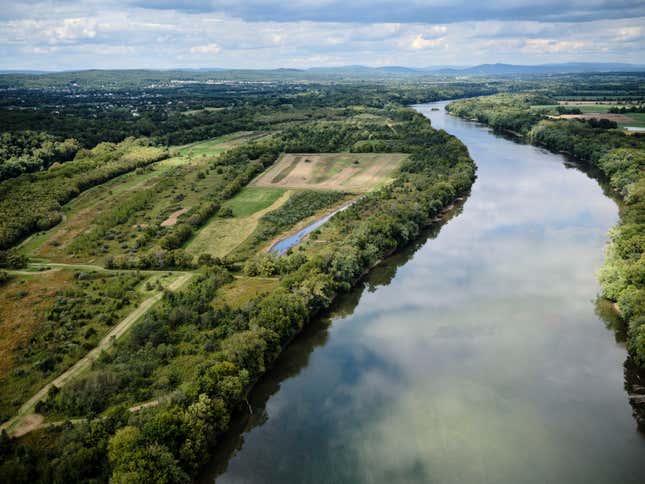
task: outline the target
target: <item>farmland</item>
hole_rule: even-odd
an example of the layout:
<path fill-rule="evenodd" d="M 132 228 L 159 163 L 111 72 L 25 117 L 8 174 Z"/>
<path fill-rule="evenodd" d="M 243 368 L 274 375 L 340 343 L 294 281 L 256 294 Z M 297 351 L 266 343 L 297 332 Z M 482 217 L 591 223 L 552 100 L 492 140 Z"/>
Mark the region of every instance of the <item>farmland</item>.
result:
<path fill-rule="evenodd" d="M 322 190 L 346 193 L 361 193 L 378 188 L 391 180 L 395 171 L 407 155 L 387 153 L 344 153 L 294 154 L 288 153 L 281 156 L 278 160 L 231 200 L 222 205 L 231 210 L 230 216 L 215 217 L 201 230 L 187 246 L 188 253 L 193 255 L 206 254 L 220 258 L 232 255 L 238 247 L 246 255 L 290 227 L 296 229 L 310 217 L 315 217 L 325 209 L 325 204 L 319 206 L 313 212 L 297 209 L 294 213 L 307 215 L 297 217 L 280 229 L 270 229 L 266 218 L 273 212 L 278 213 L 293 195 L 304 190 Z M 340 199 L 334 199 L 331 206 Z M 311 197 L 320 197 L 312 193 Z"/>
<path fill-rule="evenodd" d="M 391 180 L 396 169 L 407 155 L 395 153 L 326 153 L 320 154 L 292 153 L 284 155 L 269 169 L 252 182 L 252 186 L 289 188 L 290 189 L 317 189 L 336 190 L 359 193 L 368 191 L 381 186 Z"/>
<path fill-rule="evenodd" d="M 617 113 L 612 111 L 638 106 L 637 103 L 619 103 L 608 101 L 582 101 L 564 100 L 554 104 L 533 105 L 531 108 L 550 114 L 555 118 L 570 119 L 605 119 L 616 122 L 621 127 L 631 126 L 638 127 L 645 127 L 645 114 L 641 112 L 631 112 Z M 570 110 L 574 110 L 579 111 L 579 114 L 557 114 L 557 108 L 560 106 Z"/>
<path fill-rule="evenodd" d="M 122 176 L 86 191 L 62 208 L 63 221 L 51 230 L 37 234 L 23 244 L 22 251 L 29 256 L 59 262 L 82 262 L 91 263 L 102 262 L 105 255 L 131 251 L 138 252 L 154 245 L 154 238 L 147 235 L 152 230 L 170 231 L 191 208 L 195 208 L 205 199 L 222 189 L 226 181 L 224 173 L 208 169 L 208 163 L 218 154 L 242 144 L 252 137 L 252 133 L 236 133 L 231 135 L 172 149 L 174 156 Z"/>

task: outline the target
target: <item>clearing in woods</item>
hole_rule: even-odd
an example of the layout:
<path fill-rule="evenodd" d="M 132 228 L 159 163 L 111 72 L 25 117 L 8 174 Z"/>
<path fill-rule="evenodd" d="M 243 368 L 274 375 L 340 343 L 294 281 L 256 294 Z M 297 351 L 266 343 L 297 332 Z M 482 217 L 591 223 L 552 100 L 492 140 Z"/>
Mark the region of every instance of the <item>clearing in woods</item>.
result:
<path fill-rule="evenodd" d="M 195 256 L 203 254 L 209 254 L 214 257 L 225 257 L 252 234 L 263 215 L 280 207 L 288 200 L 293 192 L 278 188 L 247 187 L 224 205 L 232 209 L 234 217 L 227 218 L 217 217 L 211 220 L 195 237 L 186 248 L 188 253 Z"/>
<path fill-rule="evenodd" d="M 301 153 L 299 154 L 285 154 L 273 165 L 254 180 L 250 185 L 261 187 L 277 187 L 293 189 L 313 189 L 336 190 L 357 193 L 366 192 L 389 182 L 394 172 L 408 155 L 399 153 L 334 153 L 312 154 Z"/>
<path fill-rule="evenodd" d="M 624 103 L 618 104 L 613 101 L 559 101 L 559 104 L 571 109 L 576 109 L 580 110 L 582 114 L 567 114 L 559 115 L 553 114 L 552 118 L 573 119 L 607 119 L 611 121 L 615 121 L 620 127 L 632 126 L 637 127 L 645 127 L 645 113 L 634 113 L 630 112 L 620 113 L 609 113 L 610 108 L 623 108 L 628 107 L 635 103 Z M 550 104 L 552 105 L 534 105 L 531 107 L 552 112 L 558 105 Z"/>
<path fill-rule="evenodd" d="M 221 308 L 227 305 L 234 309 L 241 308 L 258 295 L 271 292 L 278 286 L 279 282 L 278 278 L 260 277 L 250 277 L 239 276 L 235 280 L 219 289 L 218 296 L 213 302 L 214 308 Z"/>
<path fill-rule="evenodd" d="M 203 141 L 200 141 L 176 147 L 179 155 L 186 157 L 196 157 L 204 155 L 211 156 L 221 153 L 227 150 L 238 146 L 246 142 L 257 140 L 266 136 L 267 134 L 263 132 L 245 131 L 241 131 Z"/>

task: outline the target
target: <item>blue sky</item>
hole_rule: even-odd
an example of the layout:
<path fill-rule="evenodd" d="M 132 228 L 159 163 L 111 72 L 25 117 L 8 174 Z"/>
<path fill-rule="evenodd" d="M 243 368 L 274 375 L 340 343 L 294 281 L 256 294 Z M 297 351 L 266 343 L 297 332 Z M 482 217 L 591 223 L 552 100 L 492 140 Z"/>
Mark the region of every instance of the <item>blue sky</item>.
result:
<path fill-rule="evenodd" d="M 622 62 L 645 63 L 645 0 L 572 0 L 489 0 L 192 0 L 181 1 L 174 0 L 0 0 L 0 69 L 150 68 L 197 67 L 260 68 L 330 66 L 351 64 L 424 66 L 443 65 L 469 65 L 494 62 L 529 64 L 575 61 L 580 62 Z"/>

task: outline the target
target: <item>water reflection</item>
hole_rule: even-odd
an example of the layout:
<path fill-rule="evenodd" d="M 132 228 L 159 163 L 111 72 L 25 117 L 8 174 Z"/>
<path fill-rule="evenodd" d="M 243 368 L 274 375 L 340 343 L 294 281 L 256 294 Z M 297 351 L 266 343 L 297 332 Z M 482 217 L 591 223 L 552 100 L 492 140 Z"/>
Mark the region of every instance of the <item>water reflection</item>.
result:
<path fill-rule="evenodd" d="M 332 316 L 333 325 L 323 321 L 324 344 L 310 348 L 301 338 L 285 355 L 274 371 L 286 371 L 283 377 L 269 376 L 253 417 L 244 424 L 218 469 L 210 470 L 219 483 L 492 482 L 645 483 L 645 438 L 635 430 L 632 409 L 625 397 L 625 349 L 608 335 L 594 304 L 599 290 L 595 275 L 602 263 L 607 230 L 617 221 L 617 206 L 586 173 L 565 167 L 566 158 L 497 136 L 485 128 L 425 107 L 418 108 L 432 119 L 433 126 L 444 129 L 464 141 L 478 165 L 478 179 L 460 215 L 446 224 L 431 242 L 417 245 L 370 276 L 370 282 L 348 296 Z"/>
<path fill-rule="evenodd" d="M 628 356 L 624 362 L 625 389 L 628 399 L 633 411 L 633 415 L 639 431 L 645 433 L 645 370 L 641 368 Z M 611 302 L 599 296 L 596 301 L 596 313 L 605 323 L 607 328 L 614 333 L 616 342 L 623 344 L 625 343 L 628 329 L 626 323 L 617 311 L 615 305 Z"/>
<path fill-rule="evenodd" d="M 311 355 L 317 347 L 324 346 L 328 339 L 328 331 L 333 321 L 352 315 L 365 291 L 373 292 L 380 286 L 386 286 L 393 280 L 399 267 L 403 266 L 413 257 L 415 252 L 429 240 L 436 237 L 445 223 L 461 213 L 465 199 L 460 199 L 451 208 L 446 211 L 438 222 L 425 229 L 415 241 L 378 265 L 350 292 L 340 296 L 334 304 L 328 315 L 316 319 L 303 330 L 283 353 L 274 366 L 254 388 L 249 396 L 250 412 L 244 409 L 233 419 L 230 429 L 218 444 L 211 463 L 205 470 L 201 482 L 211 482 L 215 478 L 226 472 L 230 459 L 244 446 L 244 435 L 254 428 L 262 425 L 268 420 L 267 401 L 280 390 L 282 382 L 298 375 L 303 368 L 307 367 Z"/>

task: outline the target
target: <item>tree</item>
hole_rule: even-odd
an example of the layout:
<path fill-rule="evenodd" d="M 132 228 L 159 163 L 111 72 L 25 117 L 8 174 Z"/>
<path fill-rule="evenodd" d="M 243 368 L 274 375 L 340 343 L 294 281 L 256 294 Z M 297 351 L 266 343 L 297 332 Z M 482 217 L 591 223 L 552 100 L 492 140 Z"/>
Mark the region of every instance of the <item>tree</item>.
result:
<path fill-rule="evenodd" d="M 110 463 L 113 467 L 111 482 L 121 484 L 160 483 L 165 484 L 186 483 L 190 482 L 188 475 L 180 468 L 177 461 L 169 450 L 165 446 L 157 444 L 147 444 L 145 439 L 140 429 L 133 426 L 127 426 L 118 430 L 110 439 L 108 445 L 108 455 Z"/>

